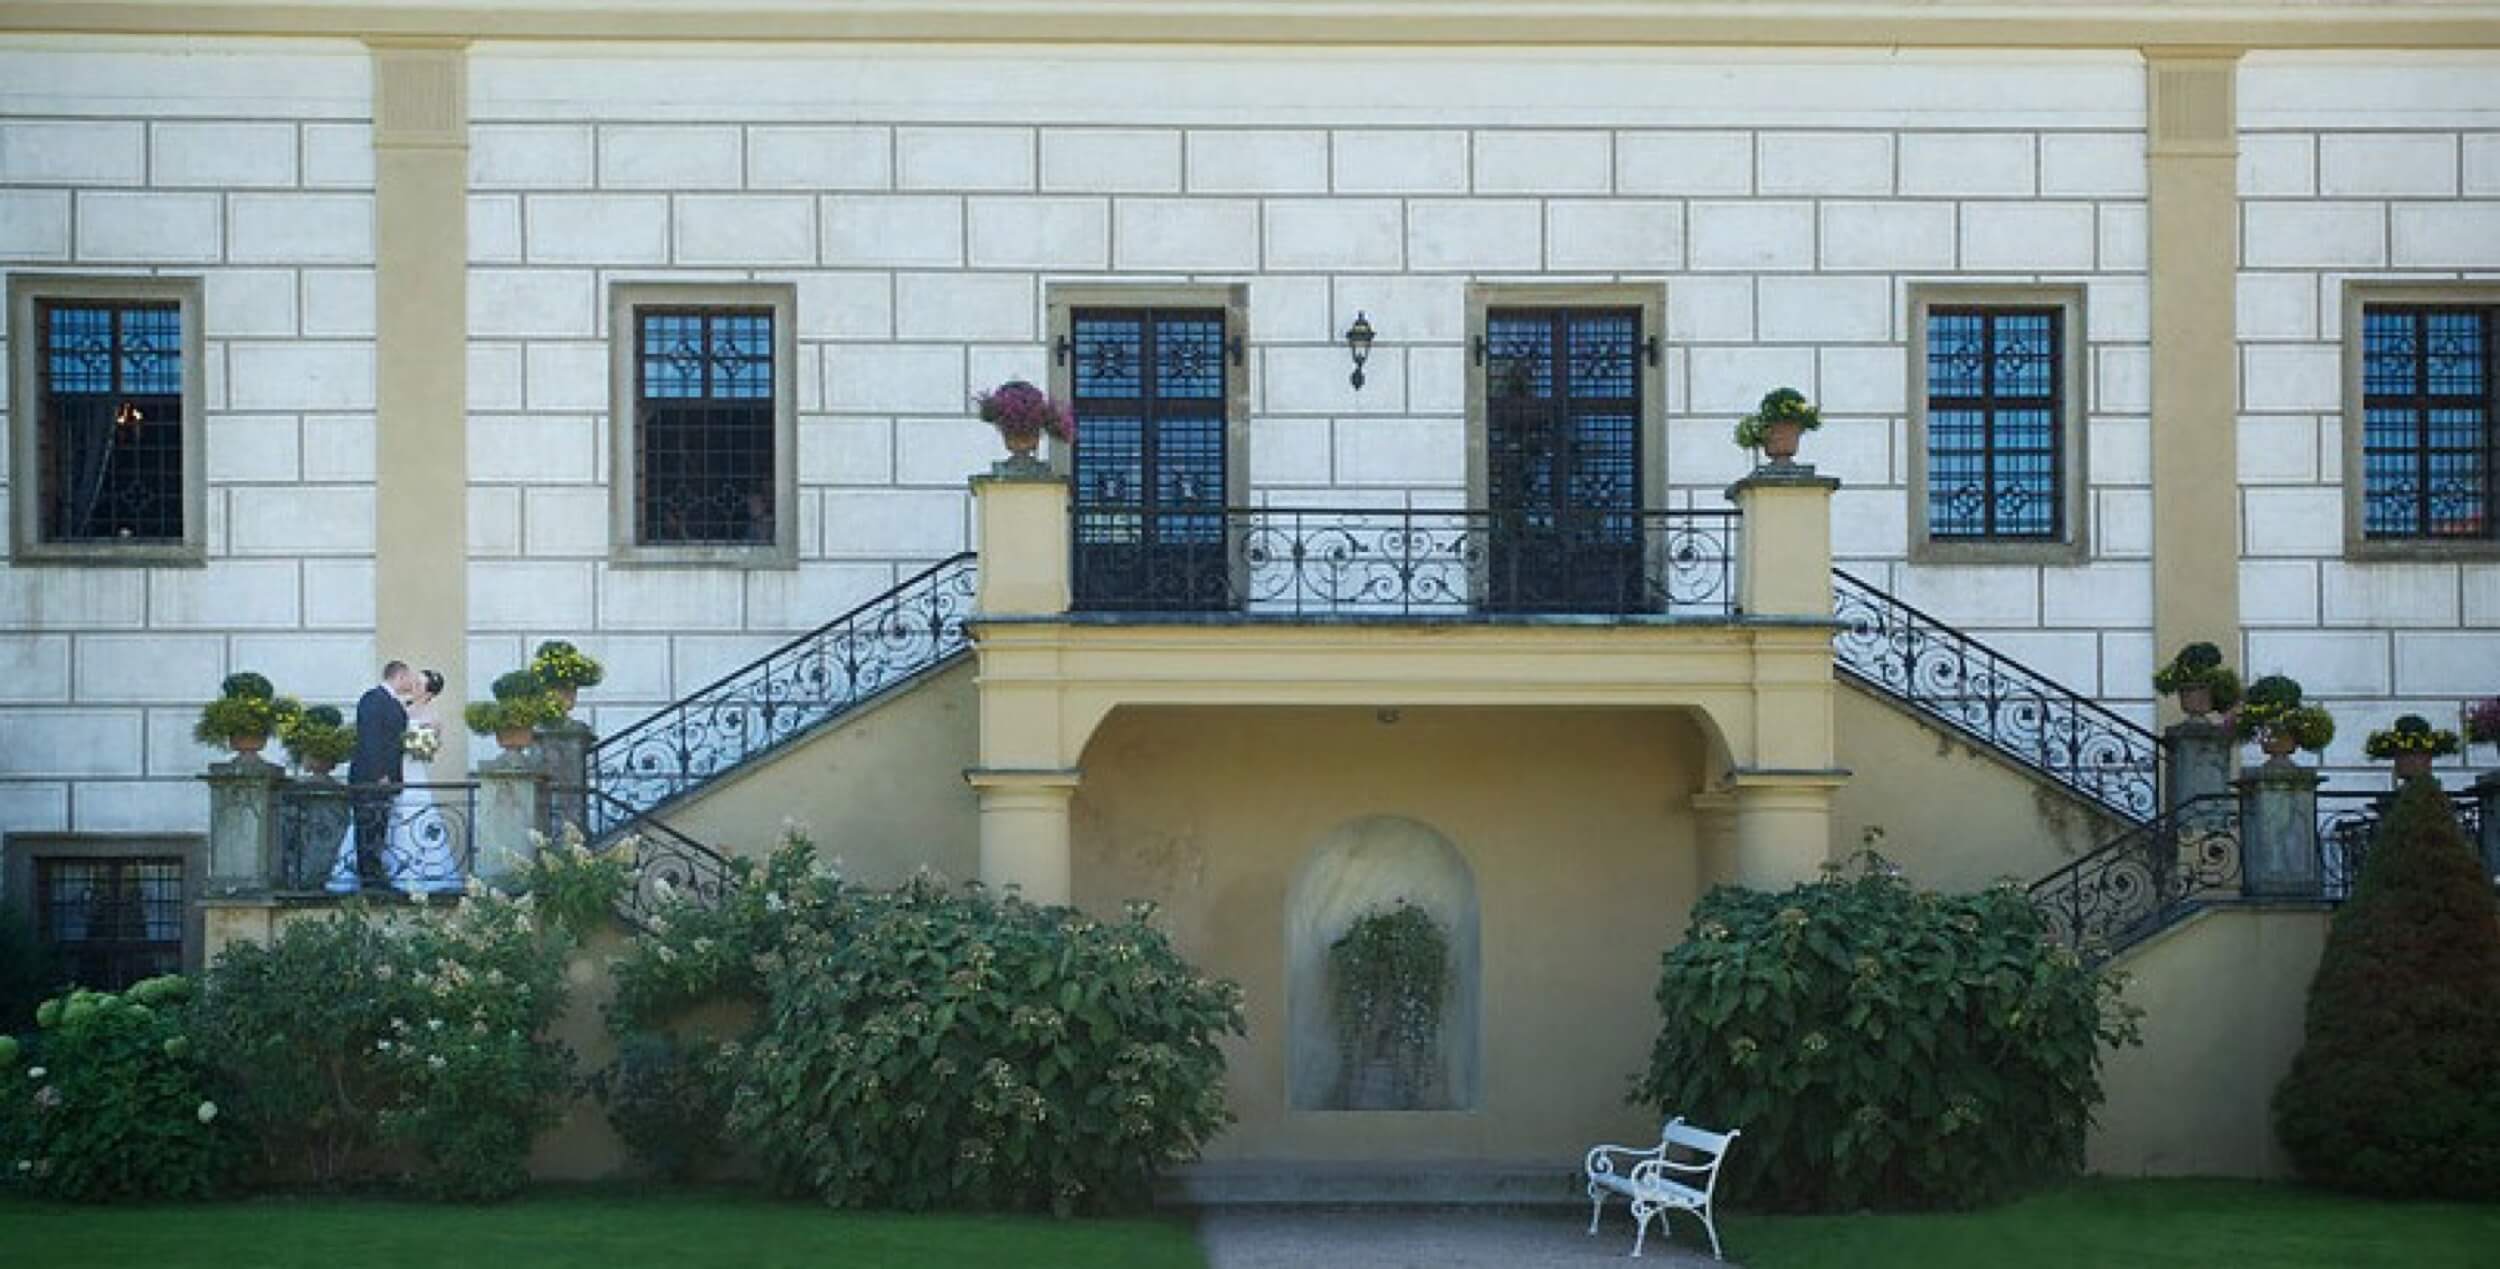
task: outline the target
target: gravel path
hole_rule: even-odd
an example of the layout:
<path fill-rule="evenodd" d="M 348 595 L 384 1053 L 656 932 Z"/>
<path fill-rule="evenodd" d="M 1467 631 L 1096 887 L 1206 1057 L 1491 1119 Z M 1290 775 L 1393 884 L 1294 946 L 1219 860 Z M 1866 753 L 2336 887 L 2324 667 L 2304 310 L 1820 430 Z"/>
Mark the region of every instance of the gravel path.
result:
<path fill-rule="evenodd" d="M 1620 1203 L 1610 1205 L 1598 1237 L 1586 1236 L 1587 1208 L 1210 1207 L 1199 1212 L 1198 1236 L 1213 1269 L 1519 1269 L 1616 1264 L 1677 1267 L 1717 1266 L 1707 1255 L 1662 1242 L 1654 1225 L 1642 1260 L 1628 1261 L 1634 1228 Z M 1677 1217 L 1687 1228 L 1695 1225 L 1690 1217 Z"/>

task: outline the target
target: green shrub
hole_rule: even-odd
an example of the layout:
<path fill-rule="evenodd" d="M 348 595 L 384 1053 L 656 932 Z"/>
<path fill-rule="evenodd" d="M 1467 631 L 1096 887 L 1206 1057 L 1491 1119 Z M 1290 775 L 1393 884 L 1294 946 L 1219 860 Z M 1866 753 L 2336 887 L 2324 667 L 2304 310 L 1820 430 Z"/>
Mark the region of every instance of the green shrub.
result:
<path fill-rule="evenodd" d="M 562 927 L 577 942 L 584 942 L 611 922 L 619 900 L 633 889 L 632 852 L 620 850 L 591 852 L 578 826 L 567 823 L 560 840 L 551 842 L 532 831 L 533 856 L 524 885 L 539 919 Z"/>
<path fill-rule="evenodd" d="M 2224 665 L 2222 652 L 2211 642 L 2197 641 L 2184 645 L 2167 664 L 2157 670 L 2152 680 L 2155 691 L 2163 696 L 2175 695 L 2187 688 L 2204 687 L 2210 691 L 2212 708 L 2221 711 L 2233 710 L 2240 698 L 2241 684 L 2236 673 Z"/>
<path fill-rule="evenodd" d="M 1742 1128 L 1744 1137 L 1726 1165 L 1727 1192 L 1746 1201 L 1786 1209 L 1850 1210 L 1875 1206 L 1962 1206 L 1986 1202 L 2079 1168 L 2091 1110 L 2102 1098 L 2097 1066 L 2103 1045 L 2134 1042 L 2135 1013 L 2117 999 L 2118 980 L 2086 970 L 2072 953 L 2049 942 L 2023 890 L 2010 885 L 1955 896 L 1913 891 L 1881 858 L 1862 852 L 1854 875 L 1835 867 L 1823 879 L 1779 894 L 1720 887 L 1697 904 L 1687 939 L 1666 952 L 1657 998 L 1665 1017 L 1646 1074 L 1636 1082 L 1633 1100 L 1715 1129 Z"/>
<path fill-rule="evenodd" d="M 2500 1199 L 2500 923 L 2496 923 L 2492 887 L 2435 780 L 2407 780 L 2369 852 L 2352 898 L 2336 915 L 2308 998 L 2304 1044 L 2273 1100 L 2277 1132 L 2301 1177 L 2318 1184 L 2375 1195 Z"/>
<path fill-rule="evenodd" d="M 204 705 L 194 729 L 194 739 L 203 745 L 231 750 L 233 738 L 251 736 L 266 737 L 278 733 L 301 712 L 301 704 L 290 698 L 247 695 L 224 695 Z"/>
<path fill-rule="evenodd" d="M 411 1007 L 402 975 L 409 960 L 402 940 L 358 907 L 326 919 L 290 922 L 268 943 L 232 943 L 203 977 L 201 997 L 193 1012 L 194 1031 L 223 1074 L 220 1093 L 239 1130 L 257 1145 L 264 1179 L 328 1187 L 378 1167 L 378 1111 L 394 1099 L 395 1087 L 376 1044 L 386 1037 L 388 1018 Z"/>
<path fill-rule="evenodd" d="M 572 944 L 561 927 L 541 926 L 527 901 L 473 894 L 451 915 L 389 923 L 357 907 L 329 919 L 290 924 L 270 945 L 239 944 L 222 954 L 207 976 L 199 1022 L 243 1127 L 257 1142 L 273 1177 L 331 1184 L 357 1179 L 392 1163 L 421 1193 L 458 1200 L 507 1197 L 523 1185 L 533 1135 L 555 1122 L 570 1084 L 571 1053 L 547 1034 L 564 1005 L 564 960 Z"/>
<path fill-rule="evenodd" d="M 353 753 L 356 737 L 354 728 L 346 724 L 340 709 L 320 704 L 280 721 L 278 735 L 288 750 L 299 762 L 335 764 L 347 760 Z"/>
<path fill-rule="evenodd" d="M 0 1066 L 0 1181 L 22 1185 L 38 1196 L 84 1202 L 202 1198 L 220 1190 L 231 1148 L 219 1105 L 209 1096 L 208 1075 L 184 1026 L 183 1007 L 190 985 L 178 976 L 145 980 L 120 995 L 80 990 L 42 1005 L 40 1050 L 29 1053 L 13 1043 Z"/>
<path fill-rule="evenodd" d="M 1399 1108 L 1420 1108 L 1434 1093 L 1443 1009 L 1451 987 L 1449 939 L 1438 923 L 1422 909 L 1402 900 L 1364 913 L 1329 947 L 1330 1005 L 1338 1036 L 1342 1070 L 1349 1080 L 1364 1063 L 1377 1060 L 1391 1062 Z"/>
<path fill-rule="evenodd" d="M 764 1005 L 747 1040 L 722 1046 L 711 1072 L 729 1098 L 728 1129 L 785 1188 L 843 1206 L 950 1207 L 1100 1211 L 1143 1205 L 1161 1166 L 1190 1158 L 1224 1122 L 1220 1036 L 1241 1031 L 1238 988 L 1194 973 L 1138 907 L 1114 924 L 980 892 L 952 893 L 923 878 L 891 892 L 856 891 L 816 866 L 806 842 L 791 841 L 760 871 L 746 871 L 716 913 L 667 910 L 619 970 L 618 1024 L 752 989 Z"/>
<path fill-rule="evenodd" d="M 658 1177 L 679 1182 L 690 1180 L 705 1163 L 728 1153 L 720 1131 L 729 1109 L 708 1069 L 718 1061 L 717 1046 L 701 1040 L 682 1040 L 665 1032 L 636 1031 L 618 1037 L 615 1063 L 591 1077 L 590 1086 L 606 1109 L 608 1118 L 633 1156 Z"/>
<path fill-rule="evenodd" d="M 595 659 L 582 652 L 570 641 L 550 640 L 541 643 L 534 652 L 528 668 L 541 682 L 550 687 L 563 686 L 585 689 L 599 685 L 604 679 L 604 667 Z"/>

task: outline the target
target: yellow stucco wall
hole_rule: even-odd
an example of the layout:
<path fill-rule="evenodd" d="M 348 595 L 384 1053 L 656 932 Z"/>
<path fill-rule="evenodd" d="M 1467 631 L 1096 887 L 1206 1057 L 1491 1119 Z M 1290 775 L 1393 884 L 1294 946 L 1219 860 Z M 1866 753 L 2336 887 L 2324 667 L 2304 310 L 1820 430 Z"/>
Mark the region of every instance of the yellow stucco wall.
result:
<path fill-rule="evenodd" d="M 805 824 L 824 856 L 839 857 L 844 875 L 870 887 L 896 885 L 923 864 L 955 880 L 974 877 L 978 851 L 978 804 L 962 773 L 977 761 L 978 719 L 972 664 L 969 659 L 882 701 L 764 763 L 759 763 L 659 816 L 665 823 L 724 853 L 761 856 L 780 840 L 787 820 Z"/>
<path fill-rule="evenodd" d="M 2108 1097 L 2088 1142 L 2087 1163 L 2091 1171 L 2119 1175 L 2205 1175 L 2273 1177 L 2285 1175 L 2289 1165 L 2272 1129 L 2270 1100 L 2301 1045 L 2307 990 L 2323 949 L 2332 914 L 2322 909 L 2210 909 L 2120 957 L 2116 966 L 2134 975 L 2127 997 L 2145 1010 L 2142 1047 L 2111 1053 L 2103 1077 Z"/>
<path fill-rule="evenodd" d="M 1979 888 L 2009 876 L 2028 883 L 2117 836 L 2126 826 L 2049 784 L 2022 773 L 1900 707 L 1845 682 L 1834 698 L 1839 761 L 1853 776 L 1833 792 L 1833 850 L 1842 857 L 1859 849 L 1865 828 L 1879 825 L 1886 835 L 1880 849 L 1919 887 L 1947 891 Z"/>
<path fill-rule="evenodd" d="M 1156 899 L 1181 950 L 1206 970 L 1245 987 L 1249 1037 L 1230 1048 L 1229 1098 L 1238 1122 L 1209 1148 L 1210 1160 L 1435 1160 L 1572 1164 L 1590 1142 L 1655 1134 L 1646 1112 L 1624 1105 L 1625 1078 L 1642 1066 L 1658 1025 L 1653 996 L 1660 954 L 1681 935 L 1699 884 L 1690 800 L 1702 768 L 1702 738 L 1686 717 L 1669 711 L 1417 708 L 1386 724 L 1369 708 L 1124 709 L 1112 715 L 1087 749 L 1074 809 L 1073 891 L 1079 905 L 1104 912 L 1133 897 Z M 1481 1098 L 1475 1111 L 1421 1113 L 1288 1110 L 1286 896 L 1307 854 L 1336 825 L 1379 813 L 1417 819 L 1448 838 L 1468 862 L 1481 908 Z"/>

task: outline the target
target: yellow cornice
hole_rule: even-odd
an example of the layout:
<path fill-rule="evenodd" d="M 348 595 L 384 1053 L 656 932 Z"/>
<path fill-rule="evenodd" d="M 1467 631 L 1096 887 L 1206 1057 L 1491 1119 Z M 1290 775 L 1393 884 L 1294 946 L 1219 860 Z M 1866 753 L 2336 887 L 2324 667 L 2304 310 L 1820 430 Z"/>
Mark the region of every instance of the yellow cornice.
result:
<path fill-rule="evenodd" d="M 2500 47 L 2500 2 L 2292 4 L 2254 0 L 2177 4 L 2062 1 L 1871 3 L 1705 0 L 723 0 L 713 5 L 686 0 L 525 0 L 515 4 L 401 3 L 396 0 L 297 0 L 293 3 L 221 3 L 214 0 L 0 0 L 0 31 L 120 34 L 544 40 L 878 41 L 1433 45 L 1623 45 L 2081 48 L 2212 47 L 2262 49 Z"/>

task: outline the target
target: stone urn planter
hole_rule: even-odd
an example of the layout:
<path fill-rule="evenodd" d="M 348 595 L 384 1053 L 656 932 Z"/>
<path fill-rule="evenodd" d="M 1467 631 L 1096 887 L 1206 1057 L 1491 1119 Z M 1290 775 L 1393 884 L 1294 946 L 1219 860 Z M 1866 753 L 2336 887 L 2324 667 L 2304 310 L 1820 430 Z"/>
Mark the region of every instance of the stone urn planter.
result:
<path fill-rule="evenodd" d="M 2213 711 L 2213 690 L 2211 686 L 2201 684 L 2181 688 L 2178 693 L 2178 700 L 2183 713 L 2192 718 L 2202 718 L 2210 716 Z"/>
<path fill-rule="evenodd" d="M 314 759 L 308 758 L 303 760 L 302 764 L 309 778 L 328 779 L 337 764 L 334 760 Z"/>
<path fill-rule="evenodd" d="M 2275 729 L 2267 732 L 2261 740 L 2261 749 L 2268 755 L 2270 767 L 2283 767 L 2292 766 L 2291 756 L 2298 748 L 2298 739 L 2287 730 Z"/>
<path fill-rule="evenodd" d="M 557 699 L 568 714 L 576 705 L 579 690 L 576 686 L 561 684 L 549 689 L 552 695 Z"/>
<path fill-rule="evenodd" d="M 529 747 L 534 741 L 534 729 L 525 726 L 501 728 L 494 733 L 498 743 L 506 753 L 516 753 Z"/>
<path fill-rule="evenodd" d="M 1780 421 L 1765 424 L 1763 428 L 1763 446 L 1766 457 L 1773 463 L 1787 463 L 1794 459 L 1800 448 L 1803 429 L 1801 423 Z"/>
<path fill-rule="evenodd" d="M 2428 775 L 2431 771 L 2434 755 L 2427 751 L 2399 753 L 2392 759 L 2395 777 L 2400 782 Z"/>
<path fill-rule="evenodd" d="M 237 735 L 228 737 L 228 745 L 237 756 L 257 756 L 264 750 L 268 738 L 266 734 L 258 735 Z"/>

